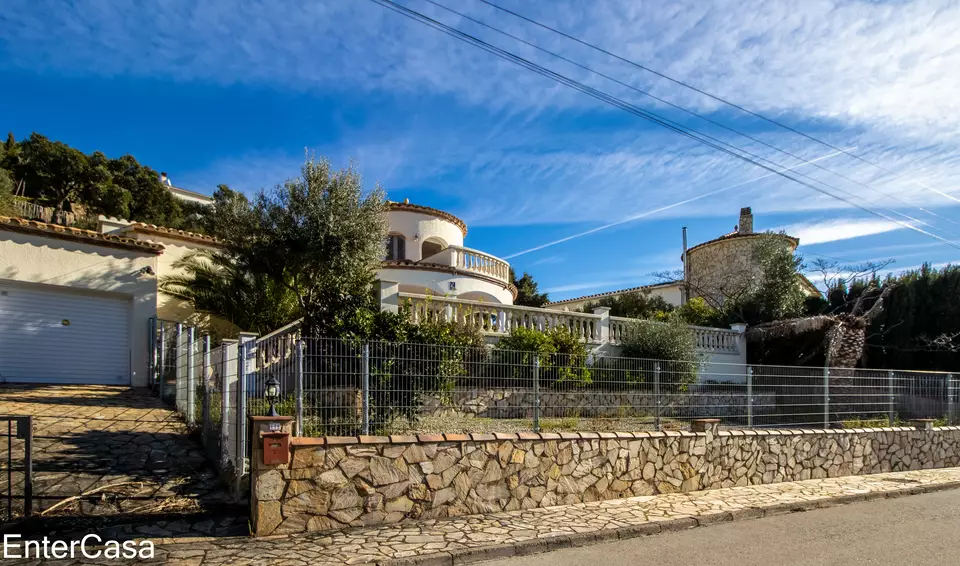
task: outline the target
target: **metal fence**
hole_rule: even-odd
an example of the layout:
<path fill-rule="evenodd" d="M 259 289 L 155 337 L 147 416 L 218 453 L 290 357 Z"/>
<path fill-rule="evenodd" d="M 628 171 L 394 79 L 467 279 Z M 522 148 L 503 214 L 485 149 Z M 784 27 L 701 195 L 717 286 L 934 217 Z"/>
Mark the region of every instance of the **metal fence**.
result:
<path fill-rule="evenodd" d="M 380 435 L 428 432 L 609 431 L 669 430 L 681 428 L 694 418 L 718 418 L 724 427 L 863 427 L 895 425 L 913 418 L 935 418 L 942 424 L 957 422 L 960 380 L 949 373 L 729 364 L 506 350 L 487 347 L 466 347 L 302 337 L 294 325 L 262 338 L 245 337 L 211 347 L 210 339 L 183 325 L 157 322 L 152 340 L 151 375 L 159 391 L 196 427 L 210 456 L 239 484 L 247 470 L 247 416 L 267 414 L 271 403 L 279 414 L 293 417 L 295 434 L 304 436 L 373 434 Z M 281 389 L 276 399 L 266 399 L 266 385 L 272 377 Z"/>
<path fill-rule="evenodd" d="M 8 416 L 0 416 L 0 437 L 6 437 L 6 442 L 0 441 L 0 511 L 0 523 L 10 523 L 18 519 L 29 517 L 33 514 L 33 490 L 34 484 L 32 458 L 33 440 L 33 416 Z"/>

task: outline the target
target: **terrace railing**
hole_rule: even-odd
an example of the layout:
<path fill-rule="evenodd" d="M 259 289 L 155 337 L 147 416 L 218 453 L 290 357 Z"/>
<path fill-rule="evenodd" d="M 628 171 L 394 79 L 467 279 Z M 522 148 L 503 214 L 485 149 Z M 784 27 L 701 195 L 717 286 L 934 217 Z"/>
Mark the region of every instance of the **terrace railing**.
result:
<path fill-rule="evenodd" d="M 509 263 L 504 260 L 480 251 L 460 246 L 450 246 L 431 256 L 422 259 L 420 263 L 427 263 L 438 264 L 489 277 L 505 283 L 511 283 L 509 276 Z"/>

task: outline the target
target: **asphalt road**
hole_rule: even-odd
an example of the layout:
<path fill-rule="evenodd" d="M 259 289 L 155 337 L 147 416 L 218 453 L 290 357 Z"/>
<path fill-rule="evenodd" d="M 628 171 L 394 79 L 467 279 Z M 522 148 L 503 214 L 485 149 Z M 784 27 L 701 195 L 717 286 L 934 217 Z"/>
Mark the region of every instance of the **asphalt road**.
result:
<path fill-rule="evenodd" d="M 960 564 L 960 489 L 942 492 L 845 505 L 754 520 L 735 522 L 547 553 L 483 563 L 489 565 L 516 566 L 634 566 L 648 564 L 662 566 L 688 566 L 695 564 L 718 566 L 826 565 L 833 564 L 846 566 L 867 565 L 905 566 Z"/>

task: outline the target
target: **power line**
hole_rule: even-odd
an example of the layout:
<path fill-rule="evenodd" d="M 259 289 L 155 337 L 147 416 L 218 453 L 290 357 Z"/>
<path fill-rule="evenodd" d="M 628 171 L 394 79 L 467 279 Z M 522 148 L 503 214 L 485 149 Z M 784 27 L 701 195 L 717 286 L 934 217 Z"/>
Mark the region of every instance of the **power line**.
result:
<path fill-rule="evenodd" d="M 919 206 L 910 203 L 894 195 L 889 194 L 853 178 L 819 165 L 791 152 L 785 150 L 698 113 L 671 102 L 583 64 L 517 36 L 509 33 L 433 0 L 423 0 L 442 9 L 490 30 L 524 44 L 584 70 L 693 116 L 766 147 L 851 182 L 912 208 L 916 208 L 925 213 L 960 227 L 960 223 Z M 884 206 L 887 211 L 900 215 L 910 220 L 940 231 L 954 237 L 959 235 Z M 842 152 L 849 151 L 837 149 Z"/>
<path fill-rule="evenodd" d="M 488 0 L 477 0 L 483 3 L 547 30 L 614 58 L 708 97 L 772 124 L 776 125 L 803 137 L 837 151 L 906 181 L 910 182 L 939 195 L 959 203 L 960 199 L 917 181 L 904 176 L 881 165 L 870 161 L 851 152 L 845 151 L 840 148 L 773 119 L 765 116 L 687 83 L 602 48 L 511 10 L 498 5 Z"/>
<path fill-rule="evenodd" d="M 720 151 L 757 166 L 874 215 L 946 243 L 960 250 L 960 245 L 907 223 L 868 208 L 784 173 L 782 166 L 742 149 L 692 129 L 684 127 L 620 99 L 561 74 L 545 68 L 524 58 L 507 51 L 390 0 L 370 0 L 386 8 L 473 45 L 511 62 L 614 106 Z M 781 169 L 775 169 L 746 156 L 769 162 Z M 842 192 L 843 190 L 813 178 L 814 181 Z M 723 145 L 734 149 L 726 149 Z"/>
<path fill-rule="evenodd" d="M 767 177 L 773 176 L 774 172 L 766 174 L 715 190 L 652 210 L 632 215 L 626 218 L 568 236 L 509 255 L 503 256 L 503 259 L 510 259 L 575 239 L 649 216 L 724 192 Z M 813 161 L 824 160 L 839 155 L 841 152 L 834 152 L 814 159 Z M 800 163 L 784 170 L 792 170 L 805 165 L 805 163 Z"/>

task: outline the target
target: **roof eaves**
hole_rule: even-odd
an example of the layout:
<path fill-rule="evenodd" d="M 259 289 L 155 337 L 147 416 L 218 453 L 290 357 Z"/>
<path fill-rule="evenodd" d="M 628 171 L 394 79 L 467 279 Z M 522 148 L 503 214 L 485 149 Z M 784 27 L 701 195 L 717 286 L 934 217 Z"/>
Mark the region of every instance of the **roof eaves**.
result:
<path fill-rule="evenodd" d="M 86 243 L 96 245 L 126 249 L 149 253 L 159 254 L 163 252 L 164 245 L 111 234 L 103 234 L 99 232 L 13 217 L 0 216 L 0 229 Z"/>
<path fill-rule="evenodd" d="M 607 297 L 627 293 L 636 292 L 648 289 L 652 289 L 676 285 L 683 282 L 679 280 L 673 281 L 634 287 L 578 297 L 556 301 L 552 301 L 546 304 L 553 305 L 564 304 Z"/>
<path fill-rule="evenodd" d="M 419 212 L 432 215 L 450 222 L 458 226 L 465 238 L 467 234 L 467 228 L 466 224 L 463 220 L 452 214 L 442 210 L 426 206 L 403 202 L 388 202 L 389 210 L 407 211 L 412 212 Z"/>

